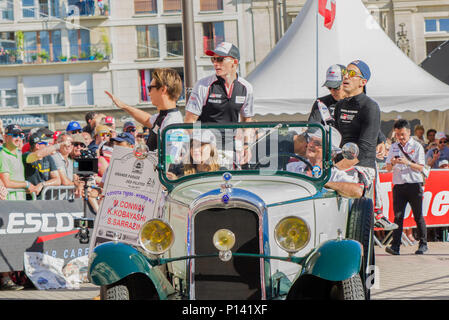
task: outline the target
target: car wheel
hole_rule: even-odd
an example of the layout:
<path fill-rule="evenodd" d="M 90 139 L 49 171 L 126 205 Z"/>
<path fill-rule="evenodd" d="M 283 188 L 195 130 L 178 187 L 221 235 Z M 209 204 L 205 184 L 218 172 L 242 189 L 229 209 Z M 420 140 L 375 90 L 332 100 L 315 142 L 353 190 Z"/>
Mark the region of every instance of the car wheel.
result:
<path fill-rule="evenodd" d="M 374 220 L 373 215 L 373 203 L 371 199 L 363 198 L 354 200 L 348 219 L 347 232 L 347 238 L 349 238 L 360 242 L 363 247 L 363 254 L 360 275 L 361 280 L 365 289 L 365 295 L 366 299 L 370 299 L 370 288 L 374 280 L 374 269 L 375 261 L 373 227 Z"/>
<path fill-rule="evenodd" d="M 100 289 L 100 299 L 103 300 L 130 300 L 129 291 L 126 285 L 112 285 L 108 286 L 102 286 Z"/>
<path fill-rule="evenodd" d="M 330 298 L 333 300 L 364 300 L 365 298 L 364 287 L 361 280 L 360 276 L 357 274 L 352 277 L 348 279 L 341 281 L 335 283 L 332 287 L 330 293 Z"/>

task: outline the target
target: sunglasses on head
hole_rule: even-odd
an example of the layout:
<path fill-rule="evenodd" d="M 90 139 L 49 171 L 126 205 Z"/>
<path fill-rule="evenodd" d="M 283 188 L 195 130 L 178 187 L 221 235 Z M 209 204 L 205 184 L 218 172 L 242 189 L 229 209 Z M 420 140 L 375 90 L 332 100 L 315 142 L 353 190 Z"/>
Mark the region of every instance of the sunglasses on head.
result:
<path fill-rule="evenodd" d="M 364 79 L 363 74 L 362 76 L 359 72 L 358 74 L 355 70 L 350 70 L 346 69 L 342 70 L 342 76 L 348 75 L 349 78 L 358 77 L 362 78 L 363 79 Z"/>
<path fill-rule="evenodd" d="M 78 130 L 71 130 L 72 135 L 73 134 L 82 133 L 82 130 L 80 129 L 76 129 Z"/>
<path fill-rule="evenodd" d="M 74 142 L 72 143 L 74 147 L 80 147 L 84 148 L 87 146 L 83 143 L 79 142 Z"/>
<path fill-rule="evenodd" d="M 7 135 L 14 137 L 12 138 L 16 138 L 21 137 L 19 138 L 24 139 L 25 136 L 24 133 L 8 133 Z"/>

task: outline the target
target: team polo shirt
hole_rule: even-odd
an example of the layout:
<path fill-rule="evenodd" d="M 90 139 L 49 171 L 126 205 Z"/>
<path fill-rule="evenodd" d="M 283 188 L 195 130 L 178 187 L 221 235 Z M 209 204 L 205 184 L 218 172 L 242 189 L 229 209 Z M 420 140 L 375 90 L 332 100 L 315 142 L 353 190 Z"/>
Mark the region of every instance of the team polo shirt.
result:
<path fill-rule="evenodd" d="M 16 149 L 16 154 L 12 153 L 9 149 L 7 149 L 5 145 L 0 152 L 0 173 L 9 173 L 9 180 L 20 181 L 25 181 L 24 166 L 22 160 L 22 153 Z M 7 199 L 10 200 L 26 200 L 26 191 L 18 191 L 16 192 L 9 192 Z"/>
<path fill-rule="evenodd" d="M 398 184 L 413 183 L 423 183 L 423 178 L 421 173 L 412 169 L 408 166 L 404 164 L 397 164 L 393 166 L 393 179 L 392 181 L 394 185 Z M 417 141 L 412 138 L 410 138 L 403 148 L 404 152 L 416 163 L 421 165 L 425 165 L 425 155 L 423 146 Z M 391 145 L 388 155 L 386 159 L 386 164 L 391 163 L 391 158 L 398 156 L 404 158 L 406 158 L 398 146 L 398 142 Z"/>
<path fill-rule="evenodd" d="M 237 76 L 233 83 L 229 95 L 226 89 L 224 79 L 215 75 L 213 75 L 200 79 L 195 85 L 186 106 L 186 110 L 198 116 L 200 121 L 205 123 L 209 122 L 216 123 L 239 122 L 239 114 L 243 117 L 254 117 L 253 104 L 253 89 L 251 84 L 241 77 Z"/>

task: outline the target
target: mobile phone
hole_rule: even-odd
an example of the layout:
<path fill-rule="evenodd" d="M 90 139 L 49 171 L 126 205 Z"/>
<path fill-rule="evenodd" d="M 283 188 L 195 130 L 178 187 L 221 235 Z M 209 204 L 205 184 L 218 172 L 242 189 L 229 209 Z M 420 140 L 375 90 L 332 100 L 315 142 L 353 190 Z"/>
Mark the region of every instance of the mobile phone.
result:
<path fill-rule="evenodd" d="M 401 157 L 396 155 L 394 158 L 397 159 Z"/>
<path fill-rule="evenodd" d="M 438 149 L 434 149 L 433 152 L 434 154 L 439 153 L 439 150 Z"/>

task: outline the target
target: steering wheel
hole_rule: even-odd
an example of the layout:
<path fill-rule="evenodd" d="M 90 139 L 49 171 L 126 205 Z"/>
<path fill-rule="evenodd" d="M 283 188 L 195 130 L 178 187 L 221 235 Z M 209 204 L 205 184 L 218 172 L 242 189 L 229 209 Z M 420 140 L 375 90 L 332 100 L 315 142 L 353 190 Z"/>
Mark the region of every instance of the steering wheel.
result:
<path fill-rule="evenodd" d="M 313 165 L 305 158 L 297 154 L 288 152 L 280 152 L 282 153 L 278 153 L 278 158 L 282 156 L 288 157 L 292 157 L 297 159 L 301 161 L 306 164 L 306 167 L 312 171 L 313 171 Z M 258 162 L 254 165 L 254 169 L 259 169 L 261 165 L 261 162 L 266 162 L 262 160 L 266 160 L 271 158 L 271 156 L 270 156 L 266 156 L 257 161 Z"/>

